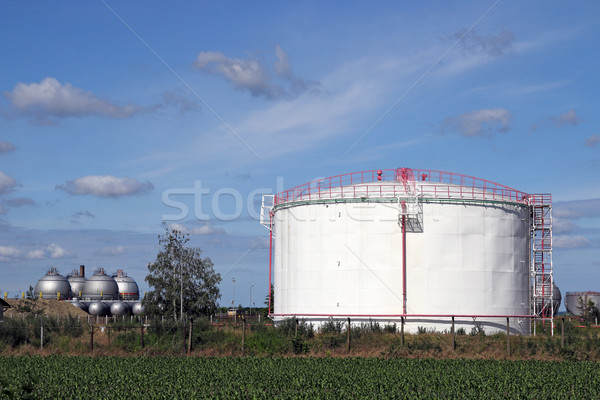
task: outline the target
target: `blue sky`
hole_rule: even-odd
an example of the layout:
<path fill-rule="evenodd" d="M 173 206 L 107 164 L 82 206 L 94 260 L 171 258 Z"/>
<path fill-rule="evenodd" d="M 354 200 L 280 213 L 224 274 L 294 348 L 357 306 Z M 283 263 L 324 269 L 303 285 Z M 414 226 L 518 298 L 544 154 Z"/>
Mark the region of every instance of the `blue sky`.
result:
<path fill-rule="evenodd" d="M 268 251 L 267 230 L 255 220 L 260 195 L 322 177 L 363 170 L 403 167 L 436 169 L 481 177 L 530 193 L 552 193 L 554 201 L 555 278 L 562 291 L 600 290 L 600 121 L 598 116 L 600 7 L 598 3 L 530 2 L 345 2 L 343 8 L 336 2 L 253 3 L 233 2 L 181 2 L 174 5 L 161 2 L 70 2 L 53 4 L 42 2 L 2 2 L 0 9 L 0 139 L 0 290 L 15 294 L 26 289 L 54 265 L 64 274 L 84 263 L 90 271 L 99 265 L 111 272 L 122 267 L 145 289 L 146 266 L 157 254 L 163 218 L 191 233 L 191 244 L 201 247 L 223 276 L 221 305 L 231 303 L 234 277 L 236 303 L 248 304 L 252 284 L 254 303 L 262 303 L 267 291 Z M 164 202 L 164 198 L 187 204 L 187 218 L 172 217 L 181 211 Z"/>

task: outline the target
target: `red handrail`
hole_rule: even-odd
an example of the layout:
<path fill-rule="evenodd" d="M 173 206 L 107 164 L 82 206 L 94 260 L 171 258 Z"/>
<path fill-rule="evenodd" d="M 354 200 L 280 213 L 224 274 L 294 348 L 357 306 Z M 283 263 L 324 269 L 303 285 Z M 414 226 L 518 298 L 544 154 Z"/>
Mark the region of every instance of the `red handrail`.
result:
<path fill-rule="evenodd" d="M 338 314 L 316 313 L 271 313 L 269 317 L 323 317 L 328 318 L 339 317 L 374 318 L 393 318 L 404 317 L 427 318 L 449 318 L 453 317 L 462 318 L 540 318 L 540 316 L 524 314 L 509 315 L 503 314 L 504 315 L 484 314 L 411 314 L 407 313 L 389 314 Z"/>
<path fill-rule="evenodd" d="M 344 198 L 348 197 L 350 192 L 352 198 L 357 198 L 357 188 L 359 198 L 364 192 L 368 198 L 370 192 L 382 196 L 384 192 L 388 195 L 395 197 L 406 194 L 404 187 L 400 182 L 402 171 L 412 179 L 429 183 L 420 187 L 421 195 L 425 197 L 430 197 L 486 199 L 508 201 L 532 205 L 551 204 L 551 194 L 537 194 L 531 195 L 504 185 L 483 179 L 461 174 L 427 169 L 399 169 L 370 170 L 354 172 L 320 179 L 297 186 L 276 194 L 274 200 L 274 205 L 301 200 Z M 351 192 L 343 191 L 346 186 L 353 187 Z M 340 190 L 332 192 L 332 188 L 340 188 Z M 379 172 L 382 176 L 379 181 Z"/>

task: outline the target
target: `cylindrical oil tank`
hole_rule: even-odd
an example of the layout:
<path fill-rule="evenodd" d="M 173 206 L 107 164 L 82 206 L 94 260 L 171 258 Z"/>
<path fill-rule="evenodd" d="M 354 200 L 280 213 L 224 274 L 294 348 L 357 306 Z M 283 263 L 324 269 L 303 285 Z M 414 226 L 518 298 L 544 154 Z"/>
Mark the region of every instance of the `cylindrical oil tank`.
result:
<path fill-rule="evenodd" d="M 36 284 L 34 291 L 34 296 L 39 297 L 41 293 L 43 299 L 69 299 L 71 296 L 71 288 L 67 278 L 59 274 L 56 268 L 51 267 L 45 276 L 40 279 Z"/>
<path fill-rule="evenodd" d="M 126 303 L 121 301 L 114 301 L 110 306 L 110 314 L 114 316 L 120 316 L 128 314 L 130 310 L 130 306 Z"/>
<path fill-rule="evenodd" d="M 86 280 L 83 290 L 83 298 L 87 300 L 116 300 L 119 298 L 118 293 L 118 285 L 112 277 L 106 274 L 103 268 L 98 268 L 91 277 Z"/>
<path fill-rule="evenodd" d="M 83 292 L 86 280 L 84 276 L 81 276 L 78 270 L 73 270 L 73 272 L 67 276 L 68 281 L 70 285 L 71 289 L 72 298 L 83 298 Z"/>
<path fill-rule="evenodd" d="M 132 311 L 134 315 L 143 315 L 145 311 L 143 304 L 140 302 L 136 302 L 138 303 L 134 303 L 132 307 Z"/>
<path fill-rule="evenodd" d="M 137 284 L 135 280 L 124 273 L 122 269 L 119 269 L 115 275 L 113 275 L 114 280 L 117 282 L 119 294 L 119 298 L 123 300 L 139 300 L 139 289 Z"/>
<path fill-rule="evenodd" d="M 318 325 L 332 318 L 343 320 L 348 317 L 356 324 L 372 320 L 399 325 L 403 315 L 407 332 L 416 332 L 421 328 L 439 331 L 450 330 L 453 314 L 456 329 L 463 328 L 468 332 L 476 325 L 491 333 L 506 331 L 506 316 L 510 316 L 510 332 L 528 335 L 530 331 L 530 297 L 529 287 L 531 210 L 527 194 L 490 181 L 457 174 L 427 170 L 403 170 L 366 171 L 323 179 L 276 194 L 268 220 L 273 230 L 274 317 L 276 322 L 294 316 L 305 318 Z"/>
<path fill-rule="evenodd" d="M 102 316 L 109 315 L 110 311 L 110 307 L 106 303 L 98 301 L 94 301 L 89 304 L 88 311 L 90 315 L 98 316 Z"/>
<path fill-rule="evenodd" d="M 590 301 L 593 302 L 594 306 L 600 309 L 600 292 L 588 291 L 582 292 L 567 292 L 565 298 L 565 304 L 567 312 L 573 315 L 578 316 L 584 316 L 584 309 L 581 307 L 585 307 Z"/>

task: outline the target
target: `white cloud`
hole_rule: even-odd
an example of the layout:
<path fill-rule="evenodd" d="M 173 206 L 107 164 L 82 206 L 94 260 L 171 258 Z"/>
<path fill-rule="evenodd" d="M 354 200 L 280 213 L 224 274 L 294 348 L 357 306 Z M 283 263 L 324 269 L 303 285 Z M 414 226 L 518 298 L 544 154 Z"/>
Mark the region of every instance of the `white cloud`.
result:
<path fill-rule="evenodd" d="M 73 213 L 73 215 L 71 217 L 71 221 L 77 223 L 81 218 L 86 217 L 91 218 L 95 218 L 95 215 L 93 214 L 88 210 L 83 210 L 85 211 L 80 211 Z"/>
<path fill-rule="evenodd" d="M 575 111 L 571 109 L 564 113 L 558 116 L 553 118 L 553 121 L 555 125 L 559 127 L 563 127 L 569 125 L 578 125 L 581 121 L 581 120 L 577 115 Z"/>
<path fill-rule="evenodd" d="M 101 197 L 110 197 L 115 198 L 123 196 L 128 196 L 142 194 L 153 189 L 153 185 L 149 182 L 140 182 L 133 178 L 125 177 L 122 178 L 109 175 L 99 176 L 90 175 L 66 182 L 65 185 L 59 185 L 55 188 L 63 190 L 72 195 L 91 195 Z"/>
<path fill-rule="evenodd" d="M 195 235 L 214 235 L 227 233 L 224 229 L 215 227 L 210 224 L 206 224 L 200 227 L 190 229 L 190 234 Z"/>
<path fill-rule="evenodd" d="M 586 247 L 590 246 L 590 241 L 586 238 L 582 236 L 576 235 L 572 236 L 564 235 L 555 235 L 553 238 L 553 248 L 579 248 Z"/>
<path fill-rule="evenodd" d="M 553 233 L 558 234 L 563 234 L 572 232 L 576 230 L 580 229 L 574 222 L 569 219 L 562 218 L 554 216 L 552 223 L 552 227 Z"/>
<path fill-rule="evenodd" d="M 274 66 L 276 75 L 283 79 L 283 82 L 276 83 L 263 64 L 257 59 L 251 56 L 246 59 L 230 58 L 219 52 L 200 52 L 196 58 L 195 67 L 199 70 L 222 76 L 230 82 L 237 90 L 248 90 L 253 97 L 263 96 L 271 99 L 288 97 L 299 94 L 310 89 L 316 90 L 319 86 L 318 82 L 304 80 L 294 76 L 287 54 L 280 46 L 276 45 L 275 49 L 276 59 Z"/>
<path fill-rule="evenodd" d="M 595 134 L 594 134 L 585 139 L 585 146 L 590 148 L 595 147 L 599 144 L 600 144 L 600 136 Z"/>
<path fill-rule="evenodd" d="M 18 197 L 16 198 L 9 198 L 11 199 L 0 198 L 0 214 L 6 214 L 10 208 L 20 207 L 25 206 L 34 206 L 38 204 L 32 199 L 27 197 Z"/>
<path fill-rule="evenodd" d="M 580 218 L 587 217 L 589 218 L 600 217 L 600 199 L 590 199 L 586 200 L 580 200 L 557 202 L 553 205 L 553 214 L 555 218 L 575 219 Z"/>
<path fill-rule="evenodd" d="M 71 258 L 75 257 L 75 254 L 52 242 L 50 245 L 28 251 L 25 258 L 32 259 L 43 259 L 50 258 L 54 259 L 65 258 Z"/>
<path fill-rule="evenodd" d="M 18 113 L 32 116 L 39 121 L 46 123 L 51 122 L 50 117 L 60 117 L 87 116 L 91 115 L 118 118 L 130 117 L 142 109 L 133 105 L 121 106 L 99 98 L 92 93 L 73 86 L 69 83 L 61 83 L 53 77 L 47 77 L 39 83 L 18 83 L 11 92 L 5 92 L 4 95 L 9 99 L 14 110 Z"/>
<path fill-rule="evenodd" d="M 0 261 L 8 261 L 12 259 L 16 259 L 21 257 L 22 256 L 22 252 L 14 247 L 8 246 L 0 246 Z"/>
<path fill-rule="evenodd" d="M 238 59 L 226 57 L 223 53 L 217 52 L 200 52 L 197 57 L 195 65 L 199 70 L 203 70 L 221 75 L 231 82 L 236 89 L 247 90 L 254 96 L 278 97 L 281 93 L 280 90 L 269 83 L 267 74 L 260 63 L 255 59 Z"/>
<path fill-rule="evenodd" d="M 117 245 L 119 246 L 105 247 L 95 252 L 95 254 L 100 255 L 112 256 L 121 255 L 126 253 L 125 248 L 121 245 Z"/>
<path fill-rule="evenodd" d="M 171 106 L 179 110 L 180 115 L 184 115 L 188 112 L 197 112 L 201 110 L 200 106 L 197 101 L 196 101 L 185 92 L 179 89 L 175 89 L 175 90 L 163 92 L 163 96 L 164 106 L 167 107 Z"/>
<path fill-rule="evenodd" d="M 510 123 L 512 119 L 512 115 L 509 110 L 499 108 L 493 109 L 485 109 L 477 110 L 465 113 L 458 116 L 447 118 L 443 124 L 444 129 L 449 128 L 455 129 L 464 136 L 470 137 L 483 136 L 489 135 L 493 132 L 507 132 L 510 128 Z"/>
<path fill-rule="evenodd" d="M 16 147 L 15 148 L 14 144 L 5 141 L 1 141 L 0 139 L 0 154 L 8 153 L 9 152 L 14 151 Z"/>
<path fill-rule="evenodd" d="M 169 224 L 169 229 L 178 231 L 182 233 L 187 233 L 191 235 L 196 235 L 200 236 L 209 235 L 214 235 L 225 234 L 226 232 L 224 229 L 215 227 L 211 224 L 207 223 L 200 227 L 191 228 L 187 228 L 187 227 L 181 224 L 175 223 Z"/>
<path fill-rule="evenodd" d="M 0 171 L 0 194 L 5 194 L 11 192 L 16 186 L 16 181 L 11 177 Z"/>

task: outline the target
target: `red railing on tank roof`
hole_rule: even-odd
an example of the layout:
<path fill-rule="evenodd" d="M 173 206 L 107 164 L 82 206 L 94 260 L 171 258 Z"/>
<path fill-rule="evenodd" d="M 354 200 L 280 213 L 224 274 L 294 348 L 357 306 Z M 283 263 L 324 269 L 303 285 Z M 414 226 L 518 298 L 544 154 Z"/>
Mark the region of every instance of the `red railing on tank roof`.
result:
<path fill-rule="evenodd" d="M 402 184 L 390 184 L 390 182 L 400 182 L 403 176 L 409 176 L 417 181 L 421 181 L 430 183 L 419 187 L 422 197 L 439 198 L 479 199 L 515 202 L 525 204 L 549 204 L 551 200 L 551 195 L 530 195 L 524 192 L 491 181 L 462 174 L 426 169 L 412 169 L 410 174 L 405 174 L 406 169 L 393 169 L 371 170 L 350 173 L 321 179 L 291 188 L 276 195 L 274 201 L 274 205 L 296 201 L 319 200 L 337 198 L 345 198 L 372 197 L 378 195 L 382 197 L 396 197 L 406 195 L 406 190 Z M 381 181 L 379 185 L 372 184 Z"/>

